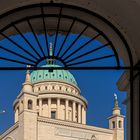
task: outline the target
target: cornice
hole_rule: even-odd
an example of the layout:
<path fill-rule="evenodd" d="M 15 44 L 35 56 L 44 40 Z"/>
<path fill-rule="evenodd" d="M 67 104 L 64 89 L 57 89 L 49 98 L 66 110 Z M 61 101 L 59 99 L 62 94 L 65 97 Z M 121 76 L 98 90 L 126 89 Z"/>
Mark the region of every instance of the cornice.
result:
<path fill-rule="evenodd" d="M 63 121 L 64 120 L 51 119 L 46 117 L 42 117 L 38 116 L 38 120 L 39 122 L 48 123 L 54 125 L 64 126 L 76 128 L 87 130 L 98 132 L 104 133 L 113 134 L 113 130 L 108 129 L 104 128 L 97 127 L 93 126 L 86 125 L 84 124 L 80 124 L 75 122 Z"/>
<path fill-rule="evenodd" d="M 27 94 L 33 95 L 34 96 L 38 96 L 38 93 L 34 92 L 25 92 L 21 91 L 19 95 L 17 96 L 18 100 L 22 95 Z"/>
<path fill-rule="evenodd" d="M 78 90 L 80 94 L 80 92 L 81 92 L 79 87 L 71 83 L 66 82 L 59 80 L 41 80 L 43 81 L 38 81 L 38 82 L 31 84 L 34 86 L 39 84 L 46 83 L 44 82 L 49 83 L 50 82 L 51 83 L 56 82 L 61 83 L 72 86 Z"/>
<path fill-rule="evenodd" d="M 113 115 L 107 118 L 108 119 L 114 118 L 117 117 L 125 118 L 125 116 L 123 115 L 119 115 L 115 114 L 117 115 Z"/>
<path fill-rule="evenodd" d="M 19 124 L 19 122 L 16 123 L 2 134 L 1 133 L 0 140 L 6 136 L 13 131 L 18 128 Z"/>
<path fill-rule="evenodd" d="M 52 93 L 54 92 L 50 93 L 44 93 L 46 92 L 39 94 L 38 98 L 40 99 L 45 98 L 52 98 L 50 97 L 54 98 L 53 97 L 52 95 L 56 95 L 56 97 L 60 98 L 62 98 L 58 96 L 61 95 L 59 96 L 64 95 L 64 98 L 67 99 L 69 98 L 67 97 L 72 97 L 76 98 L 80 100 L 86 104 L 86 108 L 88 104 L 88 102 L 83 96 L 79 95 L 80 96 L 76 95 L 69 94 L 61 93 Z M 44 97 L 42 97 L 40 96 L 43 95 L 48 95 Z M 49 95 L 50 95 L 50 96 L 49 97 Z"/>

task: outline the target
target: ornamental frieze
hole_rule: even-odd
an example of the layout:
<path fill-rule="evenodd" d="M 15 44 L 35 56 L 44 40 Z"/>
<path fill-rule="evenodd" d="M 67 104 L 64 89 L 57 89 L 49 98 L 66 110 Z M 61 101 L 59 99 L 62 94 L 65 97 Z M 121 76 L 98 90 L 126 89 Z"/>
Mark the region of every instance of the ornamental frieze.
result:
<path fill-rule="evenodd" d="M 78 138 L 80 140 L 97 140 L 96 136 L 94 135 L 96 134 L 90 133 L 89 133 L 81 131 L 74 130 L 63 128 L 56 128 L 55 131 L 55 135 L 60 136 L 68 137 L 73 138 Z"/>

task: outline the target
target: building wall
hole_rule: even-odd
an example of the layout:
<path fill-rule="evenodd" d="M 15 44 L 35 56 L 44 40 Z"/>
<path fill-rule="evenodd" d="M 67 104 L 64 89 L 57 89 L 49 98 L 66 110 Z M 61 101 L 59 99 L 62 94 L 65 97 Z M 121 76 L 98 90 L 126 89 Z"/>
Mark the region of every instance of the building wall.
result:
<path fill-rule="evenodd" d="M 38 125 L 38 140 L 72 140 L 97 140 L 113 140 L 113 131 L 108 129 L 101 128 L 84 125 L 75 123 L 60 121 L 61 120 L 56 120 L 40 117 L 39 116 Z M 93 137 L 95 136 L 96 138 Z"/>

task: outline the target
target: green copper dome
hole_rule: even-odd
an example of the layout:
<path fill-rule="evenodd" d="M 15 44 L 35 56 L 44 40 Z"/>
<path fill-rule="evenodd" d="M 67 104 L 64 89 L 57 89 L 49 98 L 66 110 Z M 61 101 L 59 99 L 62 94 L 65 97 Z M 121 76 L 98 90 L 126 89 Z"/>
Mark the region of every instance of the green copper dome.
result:
<path fill-rule="evenodd" d="M 58 81 L 56 80 L 60 81 L 65 82 L 76 85 L 77 87 L 77 83 L 76 81 L 72 74 L 68 71 L 66 70 L 53 70 L 51 71 L 47 70 L 35 70 L 31 72 L 31 78 L 30 76 L 31 83 L 36 83 L 42 81 Z M 48 64 L 46 65 L 41 66 L 43 67 L 60 67 L 59 65 L 53 64 Z"/>

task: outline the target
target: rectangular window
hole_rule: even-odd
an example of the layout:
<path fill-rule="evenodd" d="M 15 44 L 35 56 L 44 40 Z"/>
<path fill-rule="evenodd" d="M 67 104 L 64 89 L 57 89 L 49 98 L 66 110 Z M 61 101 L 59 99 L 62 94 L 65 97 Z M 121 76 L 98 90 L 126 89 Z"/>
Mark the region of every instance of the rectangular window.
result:
<path fill-rule="evenodd" d="M 51 117 L 52 119 L 56 119 L 56 111 L 51 111 Z"/>

